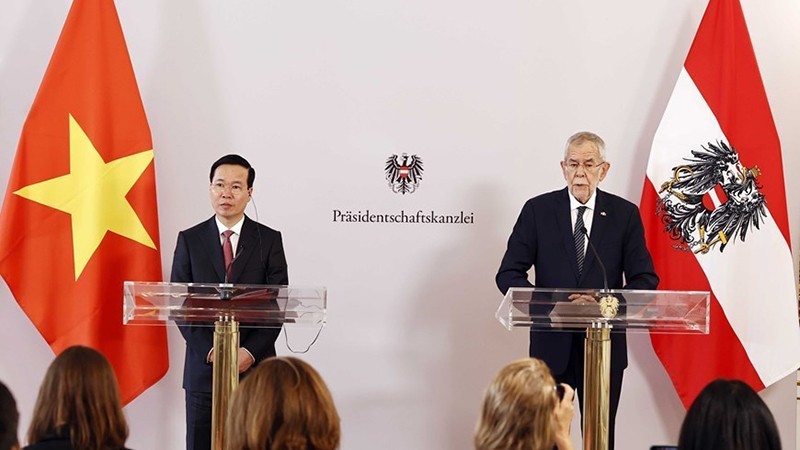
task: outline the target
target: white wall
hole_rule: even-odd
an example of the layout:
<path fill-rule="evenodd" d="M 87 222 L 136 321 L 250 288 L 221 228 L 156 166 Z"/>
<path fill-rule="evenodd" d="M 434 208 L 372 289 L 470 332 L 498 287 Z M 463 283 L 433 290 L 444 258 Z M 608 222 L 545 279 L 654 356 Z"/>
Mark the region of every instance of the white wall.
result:
<path fill-rule="evenodd" d="M 638 203 L 649 145 L 705 7 L 702 1 L 678 0 L 562 1 L 391 0 L 303 1 L 118 0 L 117 5 L 154 137 L 164 273 L 168 275 L 176 232 L 212 215 L 206 196 L 208 165 L 225 152 L 244 154 L 258 170 L 255 195 L 261 221 L 283 231 L 292 283 L 326 285 L 329 289 L 329 325 L 305 358 L 319 368 L 332 390 L 343 421 L 343 449 L 468 449 L 483 388 L 503 363 L 526 354 L 527 334 L 506 332 L 492 317 L 500 296 L 492 281 L 516 215 L 527 197 L 563 186 L 558 166 L 563 140 L 575 130 L 590 129 L 606 138 L 613 167 L 603 187 Z M 66 0 L 4 0 L 0 23 L 0 194 L 4 193 L 19 134 L 70 5 Z M 793 247 L 797 248 L 800 213 L 799 179 L 794 176 L 800 165 L 800 88 L 800 3 L 792 0 L 742 0 L 783 147 Z M 618 448 L 643 449 L 654 443 L 676 442 L 683 410 L 645 336 L 630 336 L 630 360 L 618 420 Z M 0 377 L 17 394 L 26 427 L 38 385 L 52 354 L 0 282 Z M 128 407 L 133 449 L 183 447 L 182 340 L 174 329 L 170 331 L 171 370 L 164 379 Z M 367 210 L 375 212 L 409 211 L 474 212 L 475 225 L 373 225 L 332 223 L 332 210 Z M 383 180 L 382 164 L 391 153 L 419 153 L 426 166 L 419 192 L 405 197 L 391 193 Z M 794 375 L 763 393 L 779 422 L 786 449 L 795 443 Z M 299 347 L 308 336 L 290 333 L 289 338 Z"/>

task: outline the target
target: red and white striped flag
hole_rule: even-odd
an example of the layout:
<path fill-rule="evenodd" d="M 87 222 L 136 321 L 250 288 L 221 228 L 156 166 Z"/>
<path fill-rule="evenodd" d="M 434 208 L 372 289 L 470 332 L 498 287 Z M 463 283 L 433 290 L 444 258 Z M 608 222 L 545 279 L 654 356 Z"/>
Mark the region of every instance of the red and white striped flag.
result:
<path fill-rule="evenodd" d="M 663 289 L 711 291 L 711 334 L 706 336 L 672 335 L 650 335 L 655 349 L 686 408 L 706 384 L 719 377 L 742 379 L 758 391 L 795 371 L 800 363 L 800 336 L 780 145 L 739 0 L 711 0 L 708 6 L 653 141 L 642 198 L 641 207 L 648 242 Z"/>

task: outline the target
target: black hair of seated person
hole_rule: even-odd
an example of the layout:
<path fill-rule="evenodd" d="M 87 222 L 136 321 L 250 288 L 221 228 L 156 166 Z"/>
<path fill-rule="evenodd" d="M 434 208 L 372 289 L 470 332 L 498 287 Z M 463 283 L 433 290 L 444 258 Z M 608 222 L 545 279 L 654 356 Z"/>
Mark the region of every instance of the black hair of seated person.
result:
<path fill-rule="evenodd" d="M 14 397 L 6 386 L 0 381 L 0 450 L 9 450 L 18 448 L 18 437 L 17 433 L 19 420 L 19 415 Z"/>
<path fill-rule="evenodd" d="M 718 379 L 709 384 L 702 390 L 689 409 L 682 425 L 678 445 L 679 450 L 781 450 L 780 438 L 774 418 L 764 402 L 752 388 L 742 381 Z"/>

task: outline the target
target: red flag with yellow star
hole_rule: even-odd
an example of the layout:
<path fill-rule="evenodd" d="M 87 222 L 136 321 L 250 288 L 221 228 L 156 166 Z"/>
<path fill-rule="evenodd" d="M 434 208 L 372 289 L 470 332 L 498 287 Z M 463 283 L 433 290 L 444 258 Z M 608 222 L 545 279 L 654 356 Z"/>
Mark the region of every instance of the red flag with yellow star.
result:
<path fill-rule="evenodd" d="M 164 376 L 169 365 L 164 327 L 122 326 L 123 280 L 161 281 L 155 178 L 151 135 L 113 0 L 74 0 L 51 60 L 23 128 L 0 217 L 0 272 L 19 304 L 56 354 L 74 344 L 97 348 L 110 360 L 118 379 L 123 402 L 127 403 Z"/>

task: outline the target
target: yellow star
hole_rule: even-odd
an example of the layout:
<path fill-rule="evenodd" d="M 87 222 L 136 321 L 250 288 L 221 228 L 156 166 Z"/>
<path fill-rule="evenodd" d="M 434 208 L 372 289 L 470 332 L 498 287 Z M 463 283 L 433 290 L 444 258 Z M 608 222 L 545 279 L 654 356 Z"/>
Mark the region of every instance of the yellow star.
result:
<path fill-rule="evenodd" d="M 21 188 L 13 193 L 22 197 L 67 213 L 71 215 L 75 276 L 76 281 L 108 231 L 110 231 L 154 249 L 155 245 L 134 210 L 125 197 L 153 159 L 152 149 L 105 163 L 86 134 L 70 113 L 69 117 L 70 149 L 70 173 Z"/>

